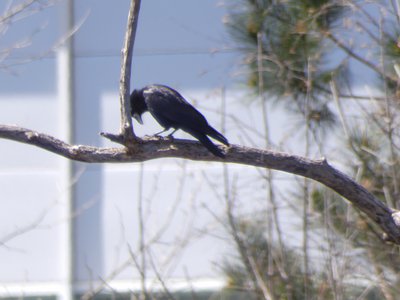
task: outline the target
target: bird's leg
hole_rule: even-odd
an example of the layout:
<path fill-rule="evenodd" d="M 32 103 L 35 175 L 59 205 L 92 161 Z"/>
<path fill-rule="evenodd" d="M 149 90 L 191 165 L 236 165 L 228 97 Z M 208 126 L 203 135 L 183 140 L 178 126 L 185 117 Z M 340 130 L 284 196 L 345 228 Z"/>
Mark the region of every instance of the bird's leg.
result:
<path fill-rule="evenodd" d="M 172 135 L 178 130 L 180 129 L 178 128 L 174 129 L 167 137 L 169 138 L 173 138 L 173 136 Z"/>
<path fill-rule="evenodd" d="M 167 128 L 163 130 L 154 134 L 153 136 L 158 136 L 159 137 L 161 133 L 165 132 L 169 130 L 169 128 Z"/>
<path fill-rule="evenodd" d="M 160 136 L 161 133 L 162 135 L 162 133 L 167 131 L 171 128 L 167 128 L 153 135 L 156 137 L 163 139 L 173 139 L 173 138 L 172 134 L 178 130 L 179 129 L 174 129 L 170 134 L 165 137 Z"/>

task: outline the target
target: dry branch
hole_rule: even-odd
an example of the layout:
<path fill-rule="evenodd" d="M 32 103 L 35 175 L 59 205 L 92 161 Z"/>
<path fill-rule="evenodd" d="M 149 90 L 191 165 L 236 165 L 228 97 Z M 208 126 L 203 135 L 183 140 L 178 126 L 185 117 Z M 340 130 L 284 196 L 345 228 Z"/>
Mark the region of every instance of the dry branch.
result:
<path fill-rule="evenodd" d="M 135 135 L 133 129 L 131 116 L 129 99 L 130 93 L 130 83 L 132 59 L 133 50 L 137 27 L 141 0 L 132 0 L 130 6 L 127 25 L 124 42 L 124 46 L 122 50 L 121 75 L 120 76 L 120 102 L 121 118 L 120 133 L 124 138 L 126 142 L 135 140 Z"/>
<path fill-rule="evenodd" d="M 70 159 L 90 163 L 124 163 L 141 162 L 161 158 L 171 157 L 188 159 L 196 161 L 210 161 L 240 164 L 277 170 L 309 178 L 319 182 L 335 191 L 348 200 L 356 207 L 370 217 L 382 230 L 386 235 L 386 239 L 400 245 L 400 212 L 395 211 L 388 207 L 355 181 L 333 167 L 324 159 L 316 160 L 274 151 L 234 145 L 228 148 L 226 158 L 222 159 L 214 156 L 196 141 L 176 139 L 152 137 L 137 139 L 137 143 L 130 145 L 130 147 L 106 148 L 81 145 L 71 145 L 48 135 L 12 125 L 0 125 L 0 138 L 33 145 Z M 119 135 L 103 134 L 103 136 L 108 137 L 118 142 Z"/>

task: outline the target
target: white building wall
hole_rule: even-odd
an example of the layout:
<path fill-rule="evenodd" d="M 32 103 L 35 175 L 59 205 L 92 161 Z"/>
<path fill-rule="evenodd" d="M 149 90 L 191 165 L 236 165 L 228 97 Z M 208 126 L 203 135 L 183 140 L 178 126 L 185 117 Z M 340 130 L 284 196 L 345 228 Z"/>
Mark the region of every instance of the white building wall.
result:
<path fill-rule="evenodd" d="M 76 291 L 84 291 L 110 275 L 130 258 L 130 252 L 138 254 L 138 187 L 139 165 L 93 165 L 74 163 L 72 182 L 65 182 L 67 164 L 65 159 L 35 147 L 0 139 L 0 198 L 2 205 L 0 212 L 0 296 L 11 296 L 51 294 L 66 297 L 66 285 L 71 280 Z M 75 143 L 99 146 L 112 144 L 99 137 L 99 131 L 117 132 L 119 123 L 118 88 L 120 65 L 120 50 L 122 45 L 129 1 L 112 2 L 112 10 L 108 1 L 76 1 L 74 10 L 75 24 L 85 20 L 74 38 L 72 78 L 73 82 L 73 120 L 66 120 L 64 107 L 66 66 L 61 55 L 44 53 L 66 34 L 65 24 L 66 4 L 61 4 L 13 25 L 11 35 L 1 41 L 11 43 L 26 34 L 26 29 L 42 28 L 32 46 L 15 52 L 11 60 L 18 62 L 32 56 L 40 56 L 34 62 L 13 67 L 11 73 L 3 69 L 0 75 L 0 124 L 15 124 L 65 139 L 68 126 L 74 128 L 73 137 Z M 176 160 L 165 160 L 143 164 L 143 193 L 146 242 L 159 233 L 151 250 L 161 273 L 169 278 L 181 279 L 188 275 L 195 279 L 218 278 L 212 266 L 212 258 L 221 253 L 221 240 L 214 238 L 204 240 L 204 234 L 198 234 L 210 221 L 210 216 L 201 206 L 215 198 L 207 193 L 203 178 L 204 173 L 220 175 L 220 165 L 198 164 Z M 217 87 L 224 83 L 226 70 L 205 66 L 218 61 L 226 66 L 217 56 L 205 53 L 211 46 L 206 38 L 193 37 L 193 31 L 182 25 L 189 19 L 193 22 L 199 10 L 192 11 L 192 17 L 178 13 L 160 0 L 149 4 L 143 3 L 137 43 L 137 56 L 134 60 L 133 78 L 135 87 L 154 82 L 170 84 L 179 89 L 190 88 Z M 138 271 L 131 266 L 123 269 L 115 276 L 114 285 L 130 289 L 140 277 Z M 185 184 L 179 201 L 176 194 L 182 181 L 184 168 L 190 169 L 190 175 Z M 68 215 L 68 192 L 73 196 L 73 215 Z M 211 10 L 212 22 L 220 23 L 222 15 Z M 73 224 L 72 246 L 68 240 L 68 222 Z M 215 1 L 207 1 L 206 5 L 200 5 L 202 9 L 215 9 Z M 188 249 L 184 249 L 186 237 L 195 241 Z M 168 26 L 175 27 L 167 34 L 160 31 Z M 154 124 L 143 129 L 150 133 L 156 128 Z M 217 115 L 212 121 L 219 128 L 219 119 Z M 178 251 L 175 260 L 169 257 L 174 251 Z M 72 258 L 72 268 L 68 265 L 69 253 Z M 68 269 L 73 271 L 72 278 L 68 278 Z M 148 271 L 149 278 L 154 278 L 154 272 Z M 198 5 L 197 1 L 192 1 L 192 9 Z M 166 12 L 177 14 L 168 18 Z M 194 49 L 200 53 L 188 55 Z M 67 251 L 69 245 L 73 250 L 71 254 Z M 158 53 L 168 53 L 164 58 Z"/>
<path fill-rule="evenodd" d="M 152 161 L 142 164 L 94 164 L 74 163 L 71 182 L 66 182 L 66 159 L 34 147 L 0 139 L 0 198 L 2 205 L 0 212 L 0 297 L 12 295 L 55 294 L 68 298 L 68 284 L 71 280 L 73 290 L 80 293 L 97 286 L 103 279 L 108 279 L 111 287 L 127 290 L 140 287 L 140 273 L 135 265 L 123 266 L 134 256 L 141 263 L 140 252 L 139 199 L 142 204 L 147 271 L 150 287 L 155 287 L 156 272 L 177 287 L 188 286 L 188 278 L 195 287 L 220 287 L 223 283 L 218 263 L 231 252 L 223 222 L 225 214 L 223 167 L 220 163 L 202 163 L 170 159 Z M 0 123 L 15 124 L 65 139 L 71 121 L 74 143 L 98 146 L 117 146 L 99 136 L 100 131 L 118 132 L 119 120 L 118 88 L 120 65 L 120 55 L 129 1 L 75 1 L 75 23 L 85 20 L 74 38 L 72 78 L 73 82 L 73 121 L 65 119 L 65 89 L 63 76 L 67 76 L 65 62 L 55 55 L 18 68 L 18 76 L 14 77 L 7 73 L 0 73 Z M 221 106 L 220 88 L 232 83 L 233 66 L 237 58 L 236 54 L 207 54 L 208 49 L 222 47 L 225 40 L 221 21 L 224 11 L 216 6 L 216 1 L 178 0 L 173 7 L 164 0 L 143 1 L 134 61 L 133 78 L 134 88 L 153 82 L 171 85 L 196 104 L 216 128 L 221 128 L 221 117 L 213 108 Z M 240 187 L 236 196 L 242 200 L 235 209 L 244 214 L 255 207 L 260 210 L 266 206 L 264 197 L 257 198 L 255 191 L 262 189 L 264 183 L 253 180 L 258 174 L 255 169 L 229 165 L 230 176 Z M 235 92 L 227 90 L 228 113 L 237 114 L 252 128 L 261 123 L 258 107 L 248 105 L 245 111 Z M 63 35 L 64 6 L 36 15 L 34 24 L 40 24 L 45 18 L 49 23 L 41 39 Z M 151 116 L 145 115 L 145 126 L 134 124 L 137 135 L 152 134 L 160 129 Z M 233 143 L 243 142 L 243 128 L 239 128 L 228 118 L 226 136 Z M 274 135 L 279 136 L 285 128 L 276 114 Z M 68 195 L 69 191 L 73 199 L 73 214 L 68 216 Z M 72 222 L 73 238 L 70 245 L 68 239 L 68 223 Z M 256 133 L 253 137 L 254 145 L 264 145 Z M 191 138 L 178 132 L 177 137 Z M 25 55 L 36 49 L 27 48 Z M 209 18 L 204 25 L 204 14 Z M 72 278 L 67 278 L 70 269 Z M 69 256 L 73 262 L 69 267 Z"/>

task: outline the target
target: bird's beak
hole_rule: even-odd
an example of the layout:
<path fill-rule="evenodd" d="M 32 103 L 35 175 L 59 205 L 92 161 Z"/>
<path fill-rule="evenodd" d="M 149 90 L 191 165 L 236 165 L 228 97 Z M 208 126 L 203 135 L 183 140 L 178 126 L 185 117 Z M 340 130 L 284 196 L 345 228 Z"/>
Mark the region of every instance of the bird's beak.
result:
<path fill-rule="evenodd" d="M 135 114 L 134 112 L 133 117 L 138 123 L 143 124 L 143 121 L 140 114 L 136 113 Z"/>

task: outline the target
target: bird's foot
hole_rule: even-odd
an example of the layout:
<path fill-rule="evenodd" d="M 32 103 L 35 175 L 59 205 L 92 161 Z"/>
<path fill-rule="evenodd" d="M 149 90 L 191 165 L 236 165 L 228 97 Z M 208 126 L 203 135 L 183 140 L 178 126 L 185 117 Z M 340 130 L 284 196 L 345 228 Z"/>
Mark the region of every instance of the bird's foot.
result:
<path fill-rule="evenodd" d="M 159 134 L 155 134 L 148 137 L 153 139 L 160 140 L 165 140 L 170 141 L 174 140 L 174 137 L 172 135 L 164 136 L 163 136 Z"/>
<path fill-rule="evenodd" d="M 163 137 L 159 135 L 145 135 L 145 138 L 151 140 L 159 140 L 163 139 Z"/>
<path fill-rule="evenodd" d="M 162 138 L 166 140 L 173 141 L 175 139 L 173 135 L 172 134 L 172 133 L 168 135 Z"/>

